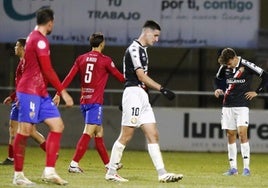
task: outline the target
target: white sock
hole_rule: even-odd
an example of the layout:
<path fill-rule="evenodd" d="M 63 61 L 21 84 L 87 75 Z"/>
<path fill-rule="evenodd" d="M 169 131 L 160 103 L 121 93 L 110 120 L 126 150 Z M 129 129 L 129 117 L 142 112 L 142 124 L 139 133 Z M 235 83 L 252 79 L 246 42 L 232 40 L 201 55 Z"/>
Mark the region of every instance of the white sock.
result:
<path fill-rule="evenodd" d="M 158 172 L 159 175 L 161 175 L 167 172 L 165 171 L 167 170 L 165 170 L 163 161 L 162 156 L 160 149 L 159 144 L 155 143 L 156 144 L 148 144 L 148 151 L 153 163 L 155 167 Z"/>
<path fill-rule="evenodd" d="M 44 174 L 48 174 L 55 173 L 55 168 L 53 167 L 45 167 L 44 172 Z"/>
<path fill-rule="evenodd" d="M 236 143 L 232 143 L 234 144 L 228 144 L 228 156 L 229 160 L 230 168 L 236 168 L 237 170 L 237 148 Z"/>
<path fill-rule="evenodd" d="M 78 163 L 72 160 L 70 164 L 71 167 L 78 167 L 79 166 Z"/>
<path fill-rule="evenodd" d="M 113 146 L 111 153 L 109 165 L 109 169 L 107 173 L 111 175 L 115 173 L 117 168 L 117 164 L 120 163 L 123 153 L 124 149 L 125 149 L 125 145 L 121 144 L 118 140 L 116 140 Z"/>
<path fill-rule="evenodd" d="M 23 171 L 15 171 L 14 174 L 15 178 L 16 177 L 20 175 L 24 176 L 24 175 Z"/>
<path fill-rule="evenodd" d="M 242 154 L 244 168 L 245 168 L 249 169 L 250 159 L 250 149 L 249 142 L 248 142 L 241 144 L 241 156 Z"/>

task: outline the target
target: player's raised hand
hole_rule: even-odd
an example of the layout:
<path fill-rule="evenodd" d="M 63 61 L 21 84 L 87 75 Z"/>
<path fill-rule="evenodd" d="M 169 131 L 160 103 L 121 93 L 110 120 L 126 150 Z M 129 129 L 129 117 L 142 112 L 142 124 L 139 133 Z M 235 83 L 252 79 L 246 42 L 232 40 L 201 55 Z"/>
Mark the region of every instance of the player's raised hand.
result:
<path fill-rule="evenodd" d="M 74 103 L 72 98 L 65 89 L 63 91 L 62 89 L 61 95 L 66 104 L 67 107 L 69 107 L 73 106 Z"/>

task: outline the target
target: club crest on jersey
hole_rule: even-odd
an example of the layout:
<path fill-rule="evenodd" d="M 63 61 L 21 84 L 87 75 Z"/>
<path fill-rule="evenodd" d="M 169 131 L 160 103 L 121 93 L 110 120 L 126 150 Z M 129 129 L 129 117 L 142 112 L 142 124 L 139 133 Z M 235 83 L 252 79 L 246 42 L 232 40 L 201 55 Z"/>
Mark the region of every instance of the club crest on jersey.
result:
<path fill-rule="evenodd" d="M 137 122 L 137 118 L 136 117 L 132 117 L 131 119 L 131 123 L 134 124 L 138 123 Z"/>
<path fill-rule="evenodd" d="M 43 40 L 39 40 L 41 41 L 38 41 L 37 45 L 39 49 L 45 49 L 46 48 L 46 44 Z"/>
<path fill-rule="evenodd" d="M 35 113 L 36 112 L 32 111 L 29 113 L 29 117 L 32 119 L 34 119 L 35 115 Z"/>

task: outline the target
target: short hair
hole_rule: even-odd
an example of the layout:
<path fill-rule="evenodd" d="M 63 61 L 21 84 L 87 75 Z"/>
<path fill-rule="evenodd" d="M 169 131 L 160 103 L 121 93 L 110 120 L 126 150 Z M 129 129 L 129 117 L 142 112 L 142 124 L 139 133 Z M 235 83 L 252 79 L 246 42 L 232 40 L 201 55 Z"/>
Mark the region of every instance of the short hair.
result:
<path fill-rule="evenodd" d="M 218 59 L 218 63 L 220 63 L 222 65 L 227 65 L 227 63 L 228 63 L 230 59 L 232 59 L 236 56 L 237 56 L 235 51 L 231 48 L 226 48 L 222 50 L 221 54 Z"/>
<path fill-rule="evenodd" d="M 47 7 L 42 7 L 44 8 L 40 8 L 38 11 L 37 9 L 36 16 L 37 25 L 42 25 L 54 20 L 54 12 L 51 8 Z"/>
<path fill-rule="evenodd" d="M 93 47 L 98 47 L 104 40 L 104 35 L 100 32 L 95 32 L 97 33 L 93 33 L 90 37 L 90 46 Z"/>
<path fill-rule="evenodd" d="M 18 42 L 20 43 L 22 47 L 24 47 L 26 43 L 26 38 L 18 38 L 17 41 Z"/>
<path fill-rule="evenodd" d="M 143 28 L 149 28 L 153 30 L 157 30 L 161 31 L 161 29 L 160 25 L 156 22 L 152 20 L 148 20 L 144 23 Z"/>

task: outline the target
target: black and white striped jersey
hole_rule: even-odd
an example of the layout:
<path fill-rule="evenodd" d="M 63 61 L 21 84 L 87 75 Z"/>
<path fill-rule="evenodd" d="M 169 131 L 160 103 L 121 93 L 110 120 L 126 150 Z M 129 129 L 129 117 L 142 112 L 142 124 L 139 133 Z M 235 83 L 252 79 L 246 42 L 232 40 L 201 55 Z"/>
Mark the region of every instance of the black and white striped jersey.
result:
<path fill-rule="evenodd" d="M 132 86 L 139 86 L 145 88 L 145 86 L 138 78 L 136 74 L 136 70 L 139 69 L 143 69 L 145 74 L 147 74 L 148 70 L 148 59 L 147 48 L 143 46 L 137 41 L 136 40 L 132 42 L 132 44 L 127 48 L 123 61 L 123 70 L 124 76 L 126 80 L 125 87 Z"/>
<path fill-rule="evenodd" d="M 258 93 L 262 91 L 263 91 L 267 79 L 267 75 L 264 70 L 253 63 L 250 62 L 240 57 L 237 58 L 239 58 L 239 62 L 235 68 L 228 68 L 227 66 L 221 65 L 216 75 L 215 82 L 215 89 L 223 89 L 225 92 L 223 102 L 223 106 L 226 107 L 247 107 L 249 106 L 249 102 L 245 97 L 245 93 L 249 91 L 252 91 L 251 84 L 253 75 L 259 76 L 262 80 L 259 86 L 256 91 Z M 224 85 L 225 87 L 222 86 Z"/>

